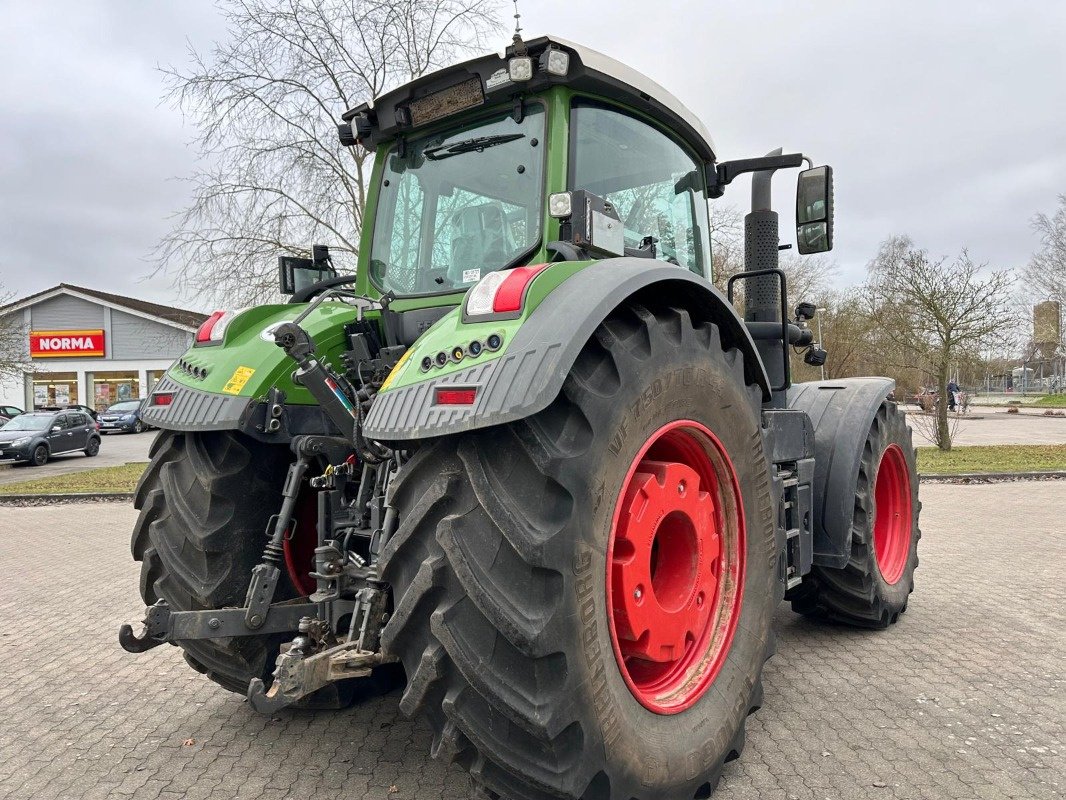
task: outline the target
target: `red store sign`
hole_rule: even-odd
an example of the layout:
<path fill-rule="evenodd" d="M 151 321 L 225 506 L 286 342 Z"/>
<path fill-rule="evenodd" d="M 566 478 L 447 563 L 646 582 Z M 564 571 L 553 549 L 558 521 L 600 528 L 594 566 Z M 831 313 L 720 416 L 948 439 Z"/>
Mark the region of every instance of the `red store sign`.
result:
<path fill-rule="evenodd" d="M 104 339 L 104 329 L 86 330 L 30 331 L 30 354 L 32 358 L 83 357 L 103 357 L 105 352 Z"/>

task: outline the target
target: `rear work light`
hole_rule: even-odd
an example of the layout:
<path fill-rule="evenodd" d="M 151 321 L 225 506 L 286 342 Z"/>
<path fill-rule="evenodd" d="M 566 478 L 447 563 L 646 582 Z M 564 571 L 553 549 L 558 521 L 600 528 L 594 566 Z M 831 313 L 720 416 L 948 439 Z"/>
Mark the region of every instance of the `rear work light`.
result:
<path fill-rule="evenodd" d="M 465 312 L 467 317 L 478 317 L 505 314 L 517 316 L 522 309 L 526 292 L 531 281 L 550 264 L 538 264 L 489 273 L 470 289 L 465 302 Z"/>
<path fill-rule="evenodd" d="M 229 325 L 236 316 L 243 312 L 245 307 L 231 311 L 225 311 L 217 310 L 208 317 L 201 325 L 197 331 L 195 339 L 197 345 L 221 342 Z"/>
<path fill-rule="evenodd" d="M 434 392 L 434 401 L 436 405 L 473 405 L 476 399 L 477 387 L 471 387 L 469 388 L 436 388 Z"/>
<path fill-rule="evenodd" d="M 152 395 L 151 406 L 169 406 L 173 400 L 173 393 L 158 393 Z"/>

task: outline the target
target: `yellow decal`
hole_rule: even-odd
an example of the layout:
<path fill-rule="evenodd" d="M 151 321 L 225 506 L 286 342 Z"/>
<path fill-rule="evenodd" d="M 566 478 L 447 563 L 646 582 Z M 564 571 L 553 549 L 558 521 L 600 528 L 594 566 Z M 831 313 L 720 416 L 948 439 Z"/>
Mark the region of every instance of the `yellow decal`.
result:
<path fill-rule="evenodd" d="M 223 393 L 238 395 L 243 388 L 255 372 L 255 369 L 243 366 L 239 366 L 234 372 L 222 389 Z"/>
<path fill-rule="evenodd" d="M 385 391 L 399 375 L 408 359 L 413 352 L 413 347 L 405 351 L 381 386 L 380 391 Z"/>

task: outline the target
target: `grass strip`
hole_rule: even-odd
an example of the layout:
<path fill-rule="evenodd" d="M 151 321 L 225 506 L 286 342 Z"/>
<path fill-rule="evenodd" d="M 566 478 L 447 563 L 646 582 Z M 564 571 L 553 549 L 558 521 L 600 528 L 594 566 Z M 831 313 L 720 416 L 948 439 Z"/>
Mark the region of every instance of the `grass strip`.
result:
<path fill-rule="evenodd" d="M 145 462 L 131 462 L 123 465 L 98 468 L 60 475 L 42 477 L 34 479 L 30 477 L 33 468 L 25 468 L 30 479 L 0 486 L 0 495 L 131 492 L 147 466 Z"/>

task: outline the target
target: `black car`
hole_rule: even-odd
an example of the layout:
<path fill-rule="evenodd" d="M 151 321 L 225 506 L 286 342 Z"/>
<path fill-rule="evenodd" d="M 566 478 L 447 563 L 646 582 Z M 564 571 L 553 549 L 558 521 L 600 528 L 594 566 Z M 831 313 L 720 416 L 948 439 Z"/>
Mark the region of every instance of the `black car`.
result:
<path fill-rule="evenodd" d="M 116 431 L 141 433 L 150 427 L 140 419 L 140 413 L 144 400 L 129 400 L 117 402 L 99 414 L 100 432 L 104 433 Z"/>
<path fill-rule="evenodd" d="M 78 411 L 86 413 L 95 421 L 98 421 L 98 412 L 93 408 L 89 406 L 78 404 L 67 404 L 69 405 L 36 406 L 34 411 Z"/>
<path fill-rule="evenodd" d="M 89 415 L 80 411 L 70 410 L 66 411 L 39 411 L 23 413 L 0 426 L 0 460 L 25 461 L 37 466 L 45 464 L 52 455 L 81 451 L 90 457 L 98 455 L 101 440 L 94 421 Z"/>
<path fill-rule="evenodd" d="M 14 417 L 24 413 L 22 409 L 12 406 L 8 406 L 0 406 L 0 424 Z"/>

